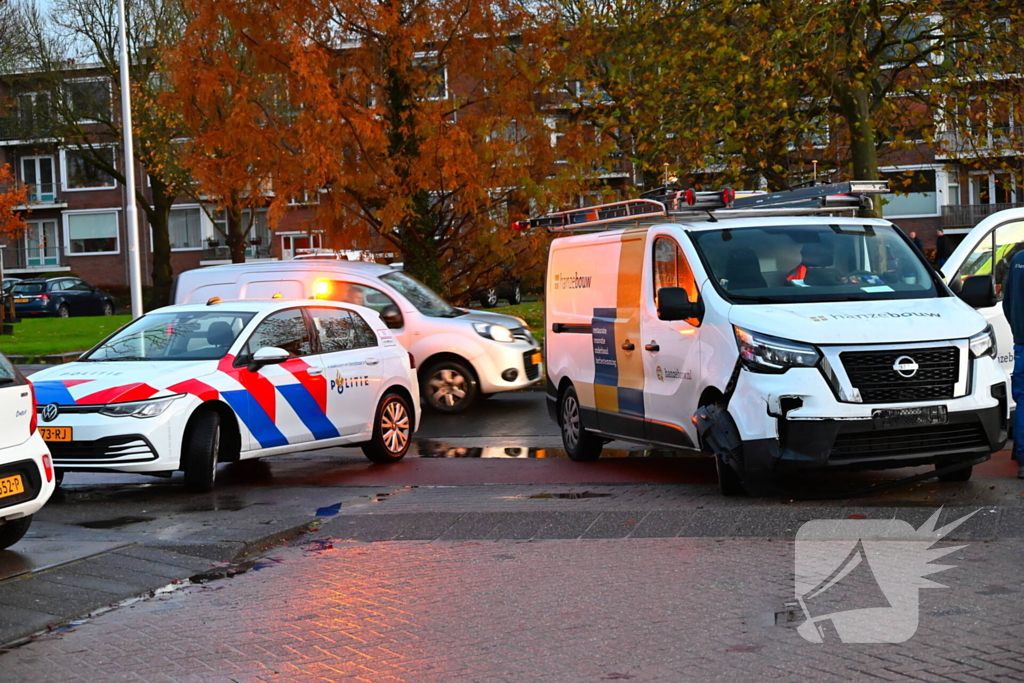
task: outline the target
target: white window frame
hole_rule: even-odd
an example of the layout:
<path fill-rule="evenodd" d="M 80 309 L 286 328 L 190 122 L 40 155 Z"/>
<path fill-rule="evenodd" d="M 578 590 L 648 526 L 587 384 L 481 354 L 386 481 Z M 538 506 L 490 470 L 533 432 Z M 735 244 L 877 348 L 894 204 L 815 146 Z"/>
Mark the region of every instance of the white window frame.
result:
<path fill-rule="evenodd" d="M 70 186 L 67 161 L 67 152 L 81 153 L 79 149 L 61 147 L 59 151 L 59 159 L 62 184 L 62 190 L 66 192 L 84 192 L 107 191 L 119 189 L 119 182 L 116 178 L 112 178 L 114 185 L 106 186 L 85 187 L 75 188 Z M 111 148 L 114 152 L 114 164 L 116 169 L 117 155 L 117 145 L 113 144 L 94 145 L 93 148 Z"/>
<path fill-rule="evenodd" d="M 62 225 L 65 255 L 69 257 L 81 257 L 111 255 L 117 255 L 121 253 L 121 239 L 122 223 L 120 215 L 121 207 L 110 207 L 106 208 L 72 210 L 62 212 Z M 70 226 L 70 216 L 84 214 L 100 214 L 102 213 L 114 213 L 116 216 L 116 223 L 117 227 L 116 234 L 117 249 L 113 251 L 73 253 L 71 249 Z"/>
<path fill-rule="evenodd" d="M 171 212 L 177 210 L 198 209 L 200 213 L 200 242 L 204 244 L 212 236 L 213 226 L 206 212 L 200 203 L 189 203 L 187 204 L 175 204 L 171 206 Z M 175 247 L 171 246 L 170 250 L 172 253 L 179 252 L 202 252 L 205 247 L 201 245 L 197 247 Z M 152 229 L 150 227 L 150 244 L 153 243 Z M 168 215 L 168 234 L 170 226 L 169 222 L 170 218 Z"/>
<path fill-rule="evenodd" d="M 451 91 L 449 85 L 449 77 L 447 65 L 440 65 L 440 53 L 436 51 L 422 51 L 413 53 L 413 60 L 423 60 L 431 58 L 437 58 L 438 64 L 442 73 L 442 86 L 444 93 L 442 97 L 427 97 L 427 101 L 445 101 L 451 98 Z"/>
<path fill-rule="evenodd" d="M 947 184 L 946 180 L 947 172 L 944 164 L 920 164 L 916 165 L 884 166 L 878 169 L 880 173 L 891 173 L 904 171 L 931 170 L 935 172 L 935 178 L 936 212 L 932 213 L 891 216 L 885 216 L 883 207 L 883 219 L 888 220 L 919 218 L 934 218 L 942 216 L 942 208 L 946 203 Z"/>
<path fill-rule="evenodd" d="M 66 83 L 70 84 L 75 83 L 104 81 L 107 85 L 107 89 L 110 101 L 110 106 L 111 116 L 113 119 L 114 113 L 114 96 L 112 79 L 106 76 L 92 76 L 90 77 L 83 77 L 66 80 Z M 89 118 L 76 119 L 77 124 L 98 124 L 102 122 Z M 65 91 L 65 95 L 69 109 L 72 108 L 70 91 Z"/>

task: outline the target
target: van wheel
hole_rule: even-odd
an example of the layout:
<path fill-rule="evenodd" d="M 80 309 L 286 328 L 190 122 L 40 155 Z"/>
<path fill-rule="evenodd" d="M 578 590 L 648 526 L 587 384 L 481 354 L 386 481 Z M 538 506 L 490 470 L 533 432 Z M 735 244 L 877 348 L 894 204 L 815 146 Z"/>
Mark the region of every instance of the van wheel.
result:
<path fill-rule="evenodd" d="M 375 417 L 372 440 L 362 446 L 363 453 L 371 462 L 382 464 L 397 462 L 403 458 L 409 449 L 413 427 L 410 406 L 405 398 L 395 393 L 387 393 L 378 407 Z"/>
<path fill-rule="evenodd" d="M 735 496 L 744 495 L 746 492 L 742 484 L 742 479 L 732 466 L 727 463 L 721 455 L 715 454 L 715 458 L 718 481 L 718 487 L 721 494 L 725 496 Z"/>
<path fill-rule="evenodd" d="M 973 471 L 973 466 L 970 466 L 938 476 L 938 480 L 944 482 L 965 482 L 971 479 Z"/>
<path fill-rule="evenodd" d="M 30 527 L 33 515 L 27 515 L 27 516 L 5 522 L 0 527 L 0 549 L 6 549 L 12 546 L 22 539 Z"/>
<path fill-rule="evenodd" d="M 220 444 L 220 415 L 212 410 L 204 410 L 195 414 L 191 420 L 183 443 L 182 462 L 186 490 L 197 493 L 208 492 L 213 489 L 216 478 L 217 463 Z"/>
<path fill-rule="evenodd" d="M 577 462 L 592 461 L 600 457 L 604 443 L 603 439 L 592 433 L 588 432 L 582 427 L 580 403 L 575 388 L 569 385 L 562 396 L 559 409 L 560 424 L 564 447 L 570 459 Z"/>
<path fill-rule="evenodd" d="M 479 392 L 477 381 L 471 370 L 459 361 L 441 361 L 429 367 L 423 374 L 421 394 L 425 397 L 428 406 L 436 411 L 447 414 L 455 414 L 466 410 L 475 400 Z"/>

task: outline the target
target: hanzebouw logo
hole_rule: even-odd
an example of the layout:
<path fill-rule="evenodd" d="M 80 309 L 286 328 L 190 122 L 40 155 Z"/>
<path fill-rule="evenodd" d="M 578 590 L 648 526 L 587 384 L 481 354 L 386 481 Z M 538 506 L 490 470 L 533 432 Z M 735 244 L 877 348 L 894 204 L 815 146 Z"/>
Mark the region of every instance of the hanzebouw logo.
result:
<path fill-rule="evenodd" d="M 806 619 L 797 629 L 802 637 L 813 644 L 837 640 L 842 643 L 903 643 L 916 634 L 919 622 L 919 589 L 946 587 L 923 577 L 954 567 L 950 565 L 935 565 L 930 562 L 967 546 L 931 547 L 978 511 L 936 529 L 941 508 L 916 530 L 904 520 L 812 520 L 802 525 L 797 534 L 795 545 L 795 597 Z"/>
<path fill-rule="evenodd" d="M 581 276 L 575 272 L 570 275 L 554 274 L 554 289 L 570 290 L 571 289 L 590 289 L 593 276 Z"/>
<path fill-rule="evenodd" d="M 339 395 L 343 394 L 346 389 L 357 387 L 365 387 L 370 385 L 370 381 L 369 376 L 343 377 L 340 372 L 336 372 L 336 377 L 331 382 L 331 389 L 336 391 Z"/>

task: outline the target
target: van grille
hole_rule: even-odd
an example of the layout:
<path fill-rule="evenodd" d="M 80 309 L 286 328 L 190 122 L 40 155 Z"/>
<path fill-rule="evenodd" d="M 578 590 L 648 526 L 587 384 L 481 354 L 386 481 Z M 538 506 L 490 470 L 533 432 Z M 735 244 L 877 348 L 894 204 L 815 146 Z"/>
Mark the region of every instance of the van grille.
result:
<path fill-rule="evenodd" d="M 840 359 L 854 387 L 859 389 L 863 403 L 894 403 L 953 398 L 955 385 L 959 377 L 960 350 L 955 347 L 941 347 L 936 348 L 883 351 L 848 351 L 840 353 Z M 893 367 L 900 357 L 908 357 L 918 364 L 918 369 L 912 377 L 903 377 Z"/>
<path fill-rule="evenodd" d="M 838 435 L 831 451 L 830 460 L 835 461 L 952 453 L 988 449 L 989 445 L 981 423 L 967 423 L 926 426 L 902 429 L 846 433 Z"/>

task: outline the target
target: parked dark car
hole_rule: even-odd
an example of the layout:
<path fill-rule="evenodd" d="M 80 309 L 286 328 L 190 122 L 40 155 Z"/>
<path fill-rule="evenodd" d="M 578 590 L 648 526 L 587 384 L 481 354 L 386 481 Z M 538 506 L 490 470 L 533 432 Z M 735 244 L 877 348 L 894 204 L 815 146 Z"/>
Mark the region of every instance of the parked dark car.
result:
<path fill-rule="evenodd" d="M 0 284 L 0 293 L 4 294 L 4 295 L 8 294 L 14 285 L 21 281 L 19 278 L 4 278 Z"/>
<path fill-rule="evenodd" d="M 499 283 L 494 287 L 481 290 L 476 293 L 473 298 L 477 300 L 484 308 L 492 308 L 496 306 L 499 299 L 505 299 L 511 305 L 516 305 L 522 302 L 521 282 L 521 278 L 513 276 Z"/>
<path fill-rule="evenodd" d="M 63 317 L 97 315 L 113 315 L 115 309 L 113 297 L 77 278 L 69 277 L 61 277 L 44 280 L 23 280 L 15 285 L 12 290 L 16 312 L 19 317 L 30 317 L 53 316 Z"/>

